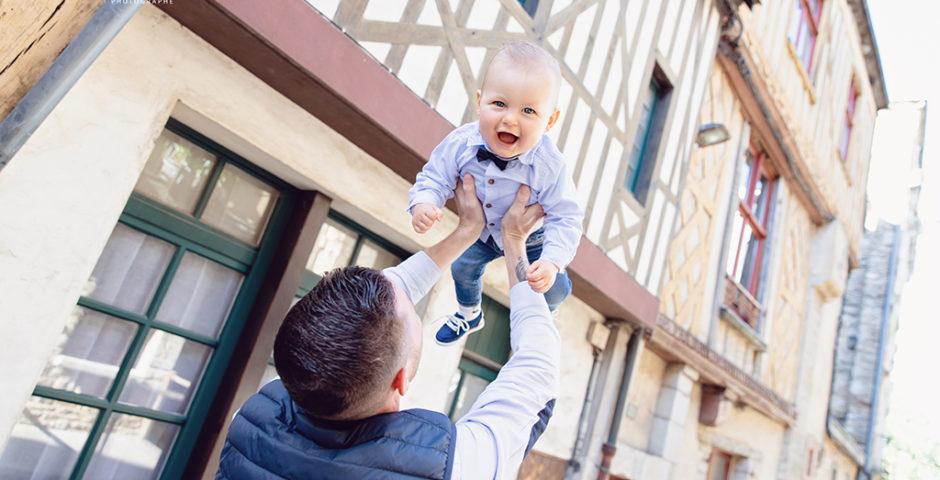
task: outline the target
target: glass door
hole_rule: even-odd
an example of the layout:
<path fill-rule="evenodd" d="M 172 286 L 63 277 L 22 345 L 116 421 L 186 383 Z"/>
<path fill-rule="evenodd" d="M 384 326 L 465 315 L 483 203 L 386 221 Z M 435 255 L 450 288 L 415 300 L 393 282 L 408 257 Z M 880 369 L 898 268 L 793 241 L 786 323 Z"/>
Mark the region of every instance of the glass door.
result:
<path fill-rule="evenodd" d="M 74 478 L 112 479 L 179 478 L 257 290 L 289 203 L 290 188 L 172 120 L 158 139 L 145 168 L 80 297 L 0 459 L 0 478 Z"/>

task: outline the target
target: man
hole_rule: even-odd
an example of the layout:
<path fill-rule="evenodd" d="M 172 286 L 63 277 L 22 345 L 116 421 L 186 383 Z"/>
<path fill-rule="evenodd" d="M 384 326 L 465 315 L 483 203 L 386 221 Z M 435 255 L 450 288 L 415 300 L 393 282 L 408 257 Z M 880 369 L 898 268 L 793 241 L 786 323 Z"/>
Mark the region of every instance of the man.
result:
<path fill-rule="evenodd" d="M 399 411 L 399 402 L 415 376 L 421 352 L 422 326 L 413 305 L 431 289 L 443 269 L 480 236 L 485 218 L 470 175 L 466 175 L 455 191 L 459 220 L 457 228 L 441 242 L 382 272 L 360 267 L 348 267 L 329 274 L 288 313 L 275 341 L 274 356 L 280 379 L 270 382 L 244 404 L 230 425 L 216 479 L 269 478 L 307 479 L 414 478 L 458 479 L 511 477 L 546 425 L 557 394 L 560 339 L 543 296 L 533 292 L 526 281 L 526 239 L 545 215 L 538 203 L 525 207 L 530 189 L 523 185 L 502 221 L 502 236 L 510 288 L 510 316 L 512 357 L 463 418 L 453 425 L 444 414 L 418 409 Z"/>

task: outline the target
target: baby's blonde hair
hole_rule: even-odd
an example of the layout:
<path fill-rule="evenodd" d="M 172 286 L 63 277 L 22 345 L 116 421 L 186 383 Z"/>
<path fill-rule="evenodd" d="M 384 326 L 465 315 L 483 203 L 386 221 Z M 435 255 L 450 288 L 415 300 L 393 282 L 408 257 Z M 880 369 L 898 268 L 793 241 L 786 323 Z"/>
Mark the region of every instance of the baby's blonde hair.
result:
<path fill-rule="evenodd" d="M 510 42 L 503 45 L 490 61 L 483 79 L 484 86 L 486 82 L 486 76 L 495 62 L 500 59 L 504 59 L 521 63 L 535 63 L 548 69 L 553 79 L 553 97 L 557 97 L 557 93 L 560 88 L 562 79 L 560 66 L 558 61 L 547 51 L 543 48 L 531 42 L 525 41 L 520 41 L 516 42 Z"/>

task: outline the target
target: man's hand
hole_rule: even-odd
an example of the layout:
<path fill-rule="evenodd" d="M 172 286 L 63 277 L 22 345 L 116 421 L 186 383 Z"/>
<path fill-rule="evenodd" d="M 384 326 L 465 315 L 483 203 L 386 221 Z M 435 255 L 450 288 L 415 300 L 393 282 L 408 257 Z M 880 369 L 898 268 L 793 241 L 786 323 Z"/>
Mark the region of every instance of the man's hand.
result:
<path fill-rule="evenodd" d="M 417 233 L 422 234 L 429 230 L 434 223 L 443 219 L 443 213 L 439 208 L 431 204 L 423 203 L 419 203 L 414 206 L 412 212 L 412 226 Z"/>
<path fill-rule="evenodd" d="M 526 207 L 525 203 L 528 199 L 530 195 L 530 187 L 526 185 L 521 185 L 517 192 L 516 197 L 510 207 L 504 215 L 501 222 L 502 236 L 504 245 L 511 242 L 515 243 L 520 241 L 524 244 L 531 232 L 541 225 L 544 216 L 544 212 L 540 204 L 535 203 Z"/>
<path fill-rule="evenodd" d="M 538 202 L 528 206 L 524 205 L 530 196 L 530 188 L 523 184 L 517 192 L 516 197 L 510 207 L 504 215 L 501 222 L 503 246 L 509 279 L 510 288 L 521 281 L 527 281 L 527 272 L 529 268 L 525 246 L 525 242 L 531 232 L 541 225 L 545 213 Z"/>
<path fill-rule="evenodd" d="M 538 259 L 530 265 L 526 272 L 526 278 L 531 288 L 538 293 L 544 293 L 549 290 L 554 283 L 556 276 L 560 269 L 552 262 L 542 259 Z"/>
<path fill-rule="evenodd" d="M 466 174 L 463 179 L 458 180 L 456 188 L 453 192 L 459 218 L 457 230 L 463 230 L 475 238 L 479 237 L 485 224 L 485 216 L 481 205 L 475 191 L 475 183 L 472 175 Z"/>
<path fill-rule="evenodd" d="M 459 218 L 457 227 L 445 239 L 426 249 L 426 252 L 439 268 L 443 269 L 449 266 L 461 253 L 472 245 L 479 237 L 485 222 L 485 218 L 482 207 L 476 195 L 473 177 L 467 173 L 462 180 L 458 181 L 454 194 Z M 422 203 L 415 206 L 414 212 L 417 217 L 417 209 Z"/>

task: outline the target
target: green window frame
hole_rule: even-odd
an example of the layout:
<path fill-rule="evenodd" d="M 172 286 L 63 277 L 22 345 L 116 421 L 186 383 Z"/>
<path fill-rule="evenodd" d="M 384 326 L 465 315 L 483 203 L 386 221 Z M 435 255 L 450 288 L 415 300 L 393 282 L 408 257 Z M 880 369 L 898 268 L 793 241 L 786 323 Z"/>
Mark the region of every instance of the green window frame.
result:
<path fill-rule="evenodd" d="M 481 305 L 486 321 L 485 328 L 468 335 L 455 377 L 457 384 L 448 401 L 448 417 L 455 423 L 472 404 L 476 398 L 462 398 L 468 382 L 474 376 L 488 384 L 495 380 L 501 368 L 508 360 L 511 354 L 510 337 L 509 309 L 484 294 Z"/>
<path fill-rule="evenodd" d="M 172 479 L 181 477 L 250 310 L 293 207 L 297 192 L 289 185 L 174 119 L 170 119 L 164 128 L 217 157 L 192 214 L 182 213 L 136 192 L 132 193 L 117 223 L 170 244 L 175 250 L 143 315 L 83 296 L 76 302 L 79 307 L 104 314 L 135 325 L 137 329 L 107 393 L 101 397 L 38 385 L 34 389 L 33 396 L 99 410 L 69 475 L 71 479 L 82 479 L 113 414 L 126 414 L 176 425 L 180 428 L 168 448 L 159 478 Z M 187 408 L 179 414 L 123 403 L 119 400 L 149 334 L 154 331 L 162 331 L 209 348 L 208 357 Z M 184 255 L 187 251 L 244 275 L 216 338 L 158 321 L 156 317 Z M 226 164 L 236 166 L 240 171 L 276 190 L 278 194 L 256 246 L 234 237 L 199 220 Z"/>
<path fill-rule="evenodd" d="M 641 205 L 645 205 L 650 187 L 653 173 L 670 101 L 672 87 L 663 71 L 657 65 L 654 69 L 645 96 L 641 105 L 637 127 L 632 146 L 627 157 L 625 174 L 621 186 L 630 193 Z"/>

